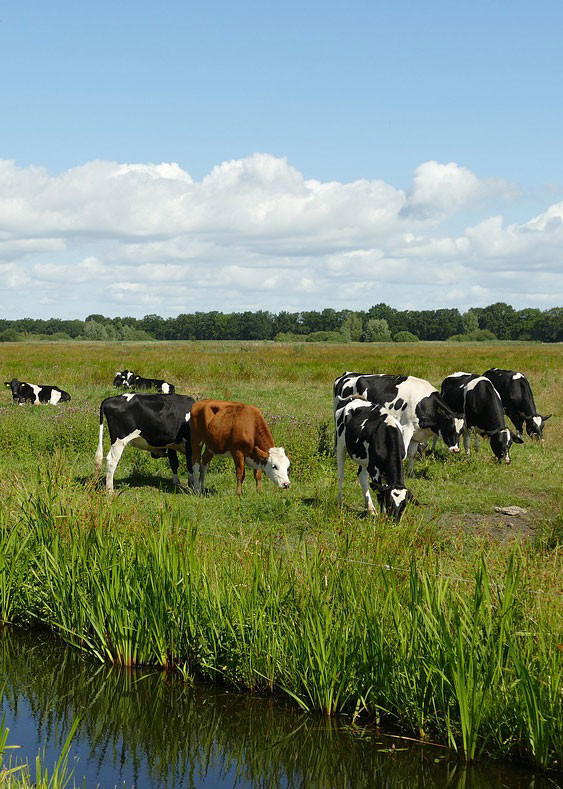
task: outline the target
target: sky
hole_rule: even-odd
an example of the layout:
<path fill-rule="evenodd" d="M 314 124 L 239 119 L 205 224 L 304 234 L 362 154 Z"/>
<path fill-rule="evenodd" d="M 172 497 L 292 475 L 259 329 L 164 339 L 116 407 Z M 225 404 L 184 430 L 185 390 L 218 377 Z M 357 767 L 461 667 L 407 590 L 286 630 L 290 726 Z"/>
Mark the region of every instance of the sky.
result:
<path fill-rule="evenodd" d="M 4 0 L 0 11 L 0 317 L 85 318 L 88 314 L 169 316 L 192 311 L 364 309 L 382 301 L 400 309 L 467 308 L 504 300 L 518 308 L 563 306 L 563 46 L 563 5 L 558 0 L 530 2 L 337 2 L 170 2 Z"/>

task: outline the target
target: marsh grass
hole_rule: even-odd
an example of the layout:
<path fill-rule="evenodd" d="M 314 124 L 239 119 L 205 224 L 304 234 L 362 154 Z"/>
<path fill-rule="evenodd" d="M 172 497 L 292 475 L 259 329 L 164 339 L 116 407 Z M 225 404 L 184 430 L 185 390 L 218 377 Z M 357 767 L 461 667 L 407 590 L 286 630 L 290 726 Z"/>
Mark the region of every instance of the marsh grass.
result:
<path fill-rule="evenodd" d="M 417 477 L 408 483 L 423 506 L 409 508 L 399 526 L 363 514 L 361 496 L 352 469 L 347 471 L 344 508 L 336 506 L 335 469 L 329 446 L 332 380 L 345 369 L 413 373 L 438 382 L 455 369 L 483 370 L 492 365 L 513 367 L 529 374 L 541 413 L 563 413 L 563 392 L 555 382 L 563 367 L 560 349 L 552 346 L 500 345 L 460 347 L 420 343 L 415 350 L 386 346 L 307 347 L 230 343 L 151 343 L 41 346 L 34 351 L 27 344 L 8 349 L 8 368 L 22 378 L 61 385 L 74 396 L 68 408 L 0 408 L 0 620 L 48 626 L 69 642 L 103 660 L 126 666 L 153 665 L 219 681 L 254 692 L 284 694 L 305 710 L 358 715 L 413 735 L 446 743 L 469 762 L 485 753 L 518 757 L 545 768 L 561 769 L 563 744 L 561 705 L 563 622 L 560 420 L 553 416 L 543 446 L 528 441 L 514 450 L 510 468 L 494 464 L 488 446 L 469 457 L 452 458 L 442 448 L 416 465 Z M 240 399 L 262 407 L 278 443 L 292 452 L 292 490 L 279 492 L 266 482 L 261 496 L 248 478 L 238 500 L 231 461 L 215 459 L 209 471 L 209 497 L 173 493 L 166 461 L 155 461 L 146 453 L 126 450 L 116 473 L 117 496 L 110 501 L 91 479 L 100 400 L 110 394 L 114 371 L 126 367 L 173 380 L 184 393 Z M 505 526 L 506 537 L 496 538 L 488 526 L 495 504 L 527 507 L 532 538 L 520 541 L 516 528 Z"/>

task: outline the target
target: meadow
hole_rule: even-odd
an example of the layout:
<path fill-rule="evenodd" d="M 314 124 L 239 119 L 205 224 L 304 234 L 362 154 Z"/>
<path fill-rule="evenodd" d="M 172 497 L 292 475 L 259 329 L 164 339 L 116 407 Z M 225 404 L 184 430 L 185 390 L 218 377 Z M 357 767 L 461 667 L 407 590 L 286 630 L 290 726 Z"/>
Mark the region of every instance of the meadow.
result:
<path fill-rule="evenodd" d="M 198 676 L 255 692 L 281 694 L 306 710 L 340 714 L 450 746 L 468 761 L 485 754 L 520 759 L 549 770 L 563 769 L 563 673 L 562 474 L 563 355 L 558 345 L 522 344 L 391 343 L 332 345 L 223 342 L 163 343 L 5 343 L 1 349 L 2 382 L 15 377 L 35 383 L 58 385 L 72 394 L 72 402 L 56 407 L 16 407 L 6 387 L 0 401 L 0 621 L 26 627 L 45 627 L 106 662 L 172 667 L 189 681 Z M 400 524 L 366 516 L 354 466 L 348 464 L 342 510 L 337 506 L 336 471 L 332 448 L 332 381 L 345 370 L 408 373 L 426 378 L 436 385 L 453 370 L 482 371 L 493 365 L 528 374 L 540 413 L 553 413 L 543 441 L 512 447 L 512 466 L 499 466 L 485 443 L 477 454 L 452 457 L 441 444 L 415 464 L 416 477 L 407 483 L 422 505 L 408 508 Z M 210 495 L 202 497 L 174 492 L 167 461 L 128 447 L 115 473 L 116 496 L 111 500 L 93 479 L 99 403 L 116 392 L 111 385 L 115 372 L 126 367 L 144 375 L 171 380 L 179 393 L 254 403 L 264 411 L 277 443 L 292 453 L 291 490 L 281 492 L 266 480 L 259 496 L 249 474 L 238 499 L 232 460 L 214 459 L 206 479 Z M 520 516 L 501 515 L 493 508 L 513 505 L 528 511 Z"/>

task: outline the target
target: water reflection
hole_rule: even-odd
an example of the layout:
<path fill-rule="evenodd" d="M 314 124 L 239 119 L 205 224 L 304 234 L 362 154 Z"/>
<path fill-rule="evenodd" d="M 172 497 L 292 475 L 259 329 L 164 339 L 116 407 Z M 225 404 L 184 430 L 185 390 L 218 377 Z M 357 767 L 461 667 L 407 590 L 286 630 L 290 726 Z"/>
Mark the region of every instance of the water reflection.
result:
<path fill-rule="evenodd" d="M 18 753 L 32 761 L 40 748 L 44 747 L 47 765 L 54 762 L 75 717 L 82 719 L 71 753 L 78 758 L 74 775 L 85 776 L 88 788 L 98 784 L 104 789 L 125 784 L 128 789 L 239 787 L 328 789 L 351 787 L 490 789 L 541 789 L 555 785 L 544 777 L 490 763 L 468 770 L 441 749 L 407 745 L 403 740 L 383 738 L 370 731 L 352 733 L 345 719 L 329 721 L 283 709 L 279 703 L 206 686 L 191 687 L 179 680 L 159 673 L 124 671 L 98 665 L 44 635 L 0 631 L 0 692 L 4 676 L 2 706 L 10 731 L 10 742 L 24 746 Z"/>

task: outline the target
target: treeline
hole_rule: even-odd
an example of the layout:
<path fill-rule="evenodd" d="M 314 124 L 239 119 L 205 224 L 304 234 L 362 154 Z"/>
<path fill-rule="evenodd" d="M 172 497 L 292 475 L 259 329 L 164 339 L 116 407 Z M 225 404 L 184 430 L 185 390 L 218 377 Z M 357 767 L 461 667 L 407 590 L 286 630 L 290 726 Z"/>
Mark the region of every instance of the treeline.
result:
<path fill-rule="evenodd" d="M 130 317 L 108 318 L 100 314 L 89 315 L 85 320 L 36 319 L 0 320 L 0 341 L 44 340 L 83 340 L 87 341 L 136 340 L 257 340 L 342 342 L 353 341 L 373 342 L 380 341 L 454 340 L 463 341 L 486 340 L 521 340 L 551 342 L 563 341 L 563 307 L 543 311 L 536 308 L 517 310 L 505 303 L 499 302 L 483 308 L 472 308 L 463 314 L 456 309 L 416 310 L 398 310 L 381 302 L 364 311 L 325 309 L 321 311 L 281 312 L 275 314 L 267 311 L 223 313 L 216 311 L 181 314 L 174 318 L 163 318 L 153 313 L 141 319 Z"/>

